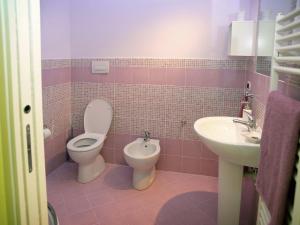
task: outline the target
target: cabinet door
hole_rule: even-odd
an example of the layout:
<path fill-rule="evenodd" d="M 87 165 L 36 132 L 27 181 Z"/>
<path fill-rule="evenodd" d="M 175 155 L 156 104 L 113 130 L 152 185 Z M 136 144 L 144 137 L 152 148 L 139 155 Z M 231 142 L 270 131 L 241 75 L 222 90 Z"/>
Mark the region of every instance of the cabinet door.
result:
<path fill-rule="evenodd" d="M 229 55 L 232 56 L 253 56 L 255 55 L 254 46 L 254 40 L 255 36 L 254 35 L 255 25 L 254 21 L 233 21 L 230 27 L 229 36 Z"/>

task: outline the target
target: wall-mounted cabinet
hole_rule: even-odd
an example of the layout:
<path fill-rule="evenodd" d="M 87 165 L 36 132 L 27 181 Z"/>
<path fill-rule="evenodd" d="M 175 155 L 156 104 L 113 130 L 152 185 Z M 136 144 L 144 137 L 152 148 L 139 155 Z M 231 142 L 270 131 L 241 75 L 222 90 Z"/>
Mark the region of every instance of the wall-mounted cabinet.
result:
<path fill-rule="evenodd" d="M 275 22 L 273 21 L 259 21 L 258 25 L 257 50 L 257 56 L 271 56 L 273 55 L 273 51 L 275 32 Z"/>
<path fill-rule="evenodd" d="M 254 39 L 255 41 L 255 27 L 256 25 L 254 21 L 232 21 L 232 22 L 229 28 L 229 44 L 228 55 L 233 56 L 254 56 L 255 54 Z"/>

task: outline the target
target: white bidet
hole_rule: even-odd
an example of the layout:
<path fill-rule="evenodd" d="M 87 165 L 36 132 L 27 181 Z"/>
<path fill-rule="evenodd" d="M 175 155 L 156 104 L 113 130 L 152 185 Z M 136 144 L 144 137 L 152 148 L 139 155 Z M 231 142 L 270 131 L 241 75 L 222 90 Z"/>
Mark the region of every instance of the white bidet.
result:
<path fill-rule="evenodd" d="M 133 172 L 133 185 L 135 189 L 140 190 L 146 189 L 148 187 L 153 183 L 155 176 L 155 165 L 159 158 L 160 153 L 160 149 L 159 140 L 151 139 L 145 142 L 143 138 L 139 138 L 125 146 L 124 150 L 124 157 L 129 166 L 133 167 L 134 171 Z"/>

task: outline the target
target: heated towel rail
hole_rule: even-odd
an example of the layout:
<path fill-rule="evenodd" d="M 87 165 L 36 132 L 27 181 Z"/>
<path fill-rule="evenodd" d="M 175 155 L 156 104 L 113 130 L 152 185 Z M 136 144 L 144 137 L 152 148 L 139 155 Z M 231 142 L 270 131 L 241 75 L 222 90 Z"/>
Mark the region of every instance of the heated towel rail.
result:
<path fill-rule="evenodd" d="M 272 61 L 271 75 L 270 90 L 277 90 L 280 75 L 282 74 L 289 79 L 286 81 L 299 85 L 300 75 L 300 8 L 298 8 L 285 15 L 280 13 L 277 15 L 275 29 L 274 49 Z M 299 142 L 297 162 L 295 165 L 291 191 L 289 195 L 290 198 L 288 202 L 288 206 L 285 224 L 292 225 L 300 225 L 300 174 L 299 176 L 300 166 L 299 160 L 300 152 L 300 140 Z M 270 221 L 270 214 L 263 200 L 260 197 L 259 202 L 257 221 L 257 225 L 268 225 Z"/>

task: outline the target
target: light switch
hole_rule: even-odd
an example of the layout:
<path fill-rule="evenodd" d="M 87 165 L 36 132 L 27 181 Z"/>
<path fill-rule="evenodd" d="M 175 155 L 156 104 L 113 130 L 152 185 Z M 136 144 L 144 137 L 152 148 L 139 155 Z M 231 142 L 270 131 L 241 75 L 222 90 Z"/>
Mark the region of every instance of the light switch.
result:
<path fill-rule="evenodd" d="M 109 72 L 109 61 L 92 61 L 92 73 L 95 74 L 108 74 Z"/>

